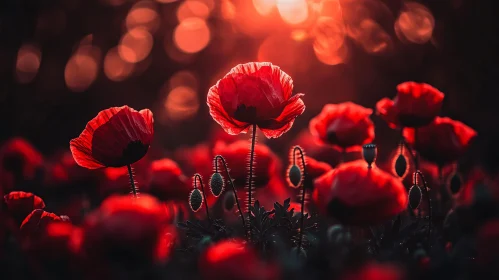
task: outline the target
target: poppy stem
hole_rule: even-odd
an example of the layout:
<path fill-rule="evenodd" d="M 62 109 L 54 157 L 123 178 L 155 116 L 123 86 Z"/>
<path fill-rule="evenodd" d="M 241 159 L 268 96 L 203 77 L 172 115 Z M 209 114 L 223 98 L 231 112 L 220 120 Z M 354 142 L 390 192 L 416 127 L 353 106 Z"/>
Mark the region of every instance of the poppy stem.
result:
<path fill-rule="evenodd" d="M 204 186 L 201 175 L 197 173 L 194 176 L 194 186 L 197 187 L 197 180 L 199 180 L 201 187 L 202 193 L 203 195 L 206 212 L 208 219 L 211 222 L 212 221 L 209 213 L 209 209 L 207 201 L 206 194 L 204 188 Z"/>
<path fill-rule="evenodd" d="M 428 249 L 432 248 L 431 247 L 431 238 L 432 218 L 432 203 L 429 190 L 427 186 L 427 183 L 421 171 L 417 170 L 415 171 L 415 175 L 419 176 L 419 177 L 423 183 L 424 188 L 427 196 L 427 201 L 429 209 L 428 212 L 429 212 L 428 217 Z"/>
<path fill-rule="evenodd" d="M 250 156 L 249 170 L 248 189 L 248 205 L 249 227 L 249 233 L 250 241 L 252 238 L 252 225 L 251 220 L 252 215 L 250 210 L 249 210 L 252 205 L 252 191 L 253 172 L 254 158 L 254 154 L 256 138 L 256 124 L 252 124 L 252 130 Z"/>
<path fill-rule="evenodd" d="M 246 228 L 247 230 L 245 219 L 242 211 L 240 205 L 236 190 L 232 179 L 226 162 L 223 156 L 219 155 L 216 155 L 214 161 L 215 159 L 215 172 L 218 172 L 218 161 L 219 159 L 222 163 L 227 174 L 229 183 L 231 186 L 235 199 L 238 210 L 239 211 L 243 226 L 243 228 L 246 232 Z"/>
<path fill-rule="evenodd" d="M 138 186 L 137 188 L 136 183 L 134 177 L 134 173 L 133 169 L 130 164 L 127 164 L 127 166 L 129 177 L 130 182 L 131 186 L 132 193 L 134 198 L 137 198 L 138 192 Z"/>
<path fill-rule="evenodd" d="M 299 255 L 301 251 L 303 239 L 304 216 L 305 198 L 306 186 L 305 181 L 307 177 L 306 165 L 305 158 L 303 151 L 299 146 L 295 146 L 293 152 L 293 161 L 295 164 L 296 151 L 300 152 L 300 156 L 302 163 L 303 172 L 302 187 L 301 208 L 300 226 L 299 239 L 297 254 Z"/>

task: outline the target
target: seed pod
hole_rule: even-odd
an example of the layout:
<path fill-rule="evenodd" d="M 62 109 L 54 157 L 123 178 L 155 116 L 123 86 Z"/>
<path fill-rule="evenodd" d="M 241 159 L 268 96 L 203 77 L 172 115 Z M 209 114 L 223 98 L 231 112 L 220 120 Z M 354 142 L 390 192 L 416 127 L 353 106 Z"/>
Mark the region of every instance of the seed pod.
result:
<path fill-rule="evenodd" d="M 461 176 L 456 172 L 454 172 L 449 181 L 449 186 L 451 193 L 455 195 L 456 194 L 460 191 L 463 183 L 462 180 Z"/>
<path fill-rule="evenodd" d="M 289 168 L 288 177 L 293 187 L 295 187 L 295 188 L 299 186 L 302 179 L 302 176 L 300 168 L 295 164 Z"/>
<path fill-rule="evenodd" d="M 370 168 L 372 164 L 375 161 L 377 153 L 377 149 L 375 144 L 367 144 L 363 146 L 363 157 L 364 159 L 367 163 Z"/>
<path fill-rule="evenodd" d="M 403 154 L 400 154 L 396 160 L 395 163 L 395 169 L 396 173 L 399 177 L 403 177 L 405 175 L 407 168 L 407 161 Z"/>
<path fill-rule="evenodd" d="M 223 191 L 225 186 L 225 184 L 224 179 L 220 173 L 217 172 L 212 175 L 212 176 L 209 183 L 209 186 L 212 193 L 215 197 L 219 197 Z"/>
<path fill-rule="evenodd" d="M 421 202 L 422 198 L 422 193 L 421 188 L 417 185 L 416 184 L 412 186 L 409 191 L 409 204 L 412 210 L 413 209 L 417 209 L 419 206 Z"/>
<path fill-rule="evenodd" d="M 198 189 L 197 188 L 192 190 L 189 196 L 189 204 L 193 212 L 197 212 L 200 209 L 203 202 L 203 197 L 202 192 Z"/>

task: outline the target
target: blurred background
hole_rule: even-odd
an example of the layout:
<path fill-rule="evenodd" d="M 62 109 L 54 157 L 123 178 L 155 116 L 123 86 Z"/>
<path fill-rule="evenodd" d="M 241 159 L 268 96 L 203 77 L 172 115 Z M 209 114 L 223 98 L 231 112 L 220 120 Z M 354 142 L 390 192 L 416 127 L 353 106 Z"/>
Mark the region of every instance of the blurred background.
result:
<path fill-rule="evenodd" d="M 69 146 L 69 140 L 79 135 L 86 123 L 102 109 L 126 104 L 136 109 L 151 108 L 155 117 L 155 145 L 170 151 L 182 145 L 193 145 L 206 139 L 218 125 L 210 118 L 205 101 L 208 89 L 236 64 L 252 61 L 269 61 L 279 66 L 294 78 L 295 92 L 305 92 L 306 113 L 298 118 L 292 130 L 279 139 L 266 143 L 279 153 L 286 154 L 292 138 L 308 127 L 308 121 L 319 113 L 324 104 L 351 101 L 373 108 L 380 97 L 394 97 L 396 85 L 407 80 L 430 83 L 446 94 L 442 114 L 460 120 L 477 130 L 479 135 L 469 156 L 471 160 L 481 162 L 491 171 L 497 171 L 499 152 L 497 146 L 499 137 L 496 125 L 499 115 L 496 104 L 499 100 L 496 84 L 499 79 L 498 71 L 499 27 L 491 1 L 462 0 L 414 1 L 387 0 L 90 0 L 1 0 L 0 8 L 0 142 L 17 135 L 25 137 L 43 152 L 48 154 Z M 391 130 L 374 115 L 378 141 L 392 147 L 397 143 L 397 132 Z"/>

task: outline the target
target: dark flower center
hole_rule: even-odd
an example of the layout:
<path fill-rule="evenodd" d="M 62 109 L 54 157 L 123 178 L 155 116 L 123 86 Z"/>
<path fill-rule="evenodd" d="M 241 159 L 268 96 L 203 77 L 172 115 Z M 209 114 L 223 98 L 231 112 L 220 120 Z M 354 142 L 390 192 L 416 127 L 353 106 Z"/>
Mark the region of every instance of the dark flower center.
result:
<path fill-rule="evenodd" d="M 147 153 L 149 146 L 144 144 L 139 140 L 137 140 L 129 143 L 123 152 L 123 165 L 131 164 L 136 162 L 139 160 Z"/>
<path fill-rule="evenodd" d="M 327 136 L 327 140 L 329 143 L 338 144 L 339 144 L 339 140 L 337 135 L 335 131 L 330 129 L 327 132 L 326 138 Z"/>
<path fill-rule="evenodd" d="M 257 117 L 257 112 L 256 107 L 252 106 L 248 106 L 248 107 L 244 104 L 240 104 L 242 105 L 239 105 L 234 113 L 234 118 L 239 121 L 249 123 L 256 123 Z"/>

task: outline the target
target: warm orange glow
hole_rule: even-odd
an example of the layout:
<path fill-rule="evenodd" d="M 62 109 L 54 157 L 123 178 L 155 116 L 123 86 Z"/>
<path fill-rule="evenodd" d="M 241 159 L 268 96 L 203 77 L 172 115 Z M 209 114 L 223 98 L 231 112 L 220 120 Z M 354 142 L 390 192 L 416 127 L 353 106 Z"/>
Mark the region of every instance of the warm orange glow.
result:
<path fill-rule="evenodd" d="M 328 50 L 329 49 L 316 48 L 316 46 L 314 43 L 314 51 L 316 56 L 319 61 L 327 65 L 336 65 L 346 63 L 349 57 L 349 50 L 347 44 L 343 44 L 340 48 L 334 51 Z"/>
<path fill-rule="evenodd" d="M 172 3 L 177 1 L 179 0 L 156 0 L 157 2 L 162 3 Z"/>
<path fill-rule="evenodd" d="M 276 34 L 268 37 L 263 41 L 259 48 L 258 53 L 258 61 L 264 62 L 266 61 L 271 62 L 278 65 L 284 69 L 295 69 L 298 64 L 302 64 L 306 63 L 302 61 L 303 57 L 302 53 L 298 47 L 300 44 L 288 36 Z"/>
<path fill-rule="evenodd" d="M 392 46 L 392 42 L 390 37 L 382 28 L 378 23 L 371 19 L 363 19 L 358 26 L 348 26 L 348 35 L 360 45 L 365 51 L 369 53 L 376 54 L 383 53 L 389 50 Z"/>
<path fill-rule="evenodd" d="M 186 0 L 186 1 L 182 3 L 179 7 L 177 11 L 177 17 L 180 23 L 181 22 L 187 18 L 196 17 L 203 19 L 207 19 L 209 16 L 211 11 L 207 4 L 204 2 L 200 0 Z"/>
<path fill-rule="evenodd" d="M 197 93 L 192 88 L 184 86 L 180 86 L 175 88 L 170 91 L 166 98 L 164 105 L 167 115 L 170 119 L 175 121 L 179 121 L 191 118 L 196 114 L 199 108 L 199 99 Z"/>
<path fill-rule="evenodd" d="M 306 0 L 276 0 L 276 4 L 280 15 L 283 20 L 287 23 L 292 24 L 298 24 L 302 23 L 307 20 L 308 16 L 308 6 Z"/>
<path fill-rule="evenodd" d="M 221 14 L 223 19 L 230 20 L 234 19 L 236 15 L 236 8 L 234 4 L 229 0 L 222 0 L 220 4 L 221 8 Z"/>
<path fill-rule="evenodd" d="M 109 50 L 105 57 L 104 62 L 104 73 L 110 80 L 115 81 L 122 81 L 126 79 L 132 72 L 134 68 L 134 65 L 125 61 L 119 56 L 118 50 L 116 47 Z"/>
<path fill-rule="evenodd" d="M 110 6 L 114 6 L 115 7 L 120 6 L 125 3 L 126 0 L 101 0 L 102 3 Z"/>
<path fill-rule="evenodd" d="M 291 38 L 294 40 L 299 42 L 302 41 L 306 40 L 308 38 L 308 34 L 306 30 L 298 29 L 300 30 L 293 30 L 291 33 Z"/>
<path fill-rule="evenodd" d="M 322 0 L 319 7 L 319 12 L 320 16 L 332 17 L 338 20 L 342 20 L 342 11 L 341 6 L 339 0 Z"/>
<path fill-rule="evenodd" d="M 153 43 L 153 37 L 144 27 L 138 27 L 131 30 L 124 34 L 120 42 L 118 49 L 120 57 L 125 61 L 131 63 L 136 63 L 141 61 L 145 59 L 149 54 L 152 49 Z"/>
<path fill-rule="evenodd" d="M 431 11 L 421 4 L 411 2 L 405 4 L 403 9 L 395 23 L 395 30 L 398 37 L 403 41 L 407 41 L 418 44 L 423 44 L 429 41 L 432 37 L 435 21 Z"/>
<path fill-rule="evenodd" d="M 169 89 L 173 89 L 179 87 L 188 87 L 196 91 L 197 91 L 198 87 L 198 80 L 195 74 L 189 71 L 180 71 L 176 73 L 170 78 L 170 79 L 168 83 Z"/>
<path fill-rule="evenodd" d="M 261 15 L 267 15 L 271 13 L 276 5 L 276 0 L 253 0 L 253 5 L 258 13 Z"/>
<path fill-rule="evenodd" d="M 314 51 L 318 60 L 327 65 L 337 65 L 346 62 L 348 55 L 348 48 L 345 42 L 345 37 L 346 33 L 344 25 L 341 18 L 340 19 L 329 17 L 320 17 L 317 21 L 316 25 L 313 31 L 315 38 L 313 45 Z"/>
<path fill-rule="evenodd" d="M 196 53 L 200 51 L 205 48 L 208 44 L 210 40 L 210 30 L 206 23 L 203 19 L 197 18 L 187 18 L 180 23 L 176 28 L 174 32 L 174 41 L 176 46 L 182 51 L 186 53 Z"/>
<path fill-rule="evenodd" d="M 140 26 L 145 28 L 152 33 L 156 31 L 160 23 L 160 19 L 158 14 L 156 10 L 156 7 L 154 3 L 149 1 L 140 1 L 135 4 L 130 10 L 126 18 L 126 26 L 128 30 L 130 30 Z"/>
<path fill-rule="evenodd" d="M 98 67 L 98 55 L 95 54 L 100 51 L 94 47 L 87 46 L 79 48 L 77 51 L 69 60 L 66 65 L 64 75 L 66 84 L 68 88 L 75 92 L 80 92 L 84 91 L 94 82 L 97 77 Z"/>
<path fill-rule="evenodd" d="M 28 83 L 32 81 L 36 76 L 38 72 L 40 66 L 41 60 L 41 54 L 40 50 L 35 45 L 25 44 L 21 46 L 18 52 L 16 64 L 16 77 L 18 82 L 23 83 Z"/>

